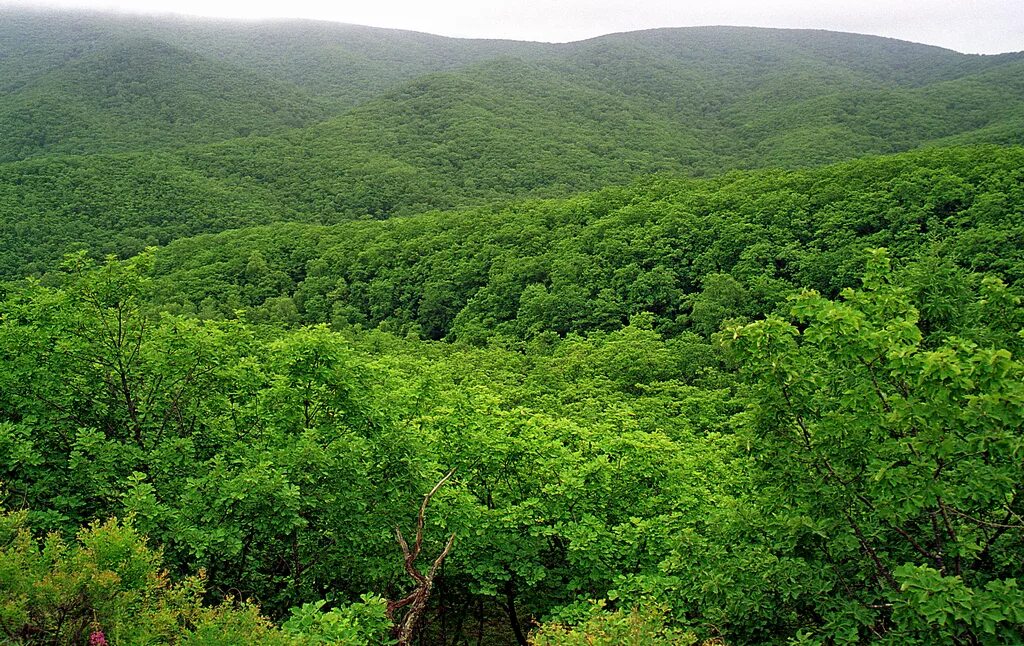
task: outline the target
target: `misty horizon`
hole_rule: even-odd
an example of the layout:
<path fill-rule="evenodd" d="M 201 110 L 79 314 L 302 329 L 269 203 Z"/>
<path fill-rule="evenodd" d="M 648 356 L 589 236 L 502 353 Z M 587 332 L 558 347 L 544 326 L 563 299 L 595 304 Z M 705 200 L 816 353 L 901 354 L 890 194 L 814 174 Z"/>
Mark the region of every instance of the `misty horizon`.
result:
<path fill-rule="evenodd" d="M 478 10 L 452 14 L 446 21 L 444 10 L 435 16 L 374 19 L 375 13 L 327 14 L 314 3 L 299 2 L 291 13 L 259 10 L 268 3 L 244 3 L 256 7 L 249 13 L 231 12 L 232 1 L 209 2 L 146 3 L 141 6 L 133 0 L 110 2 L 87 0 L 58 0 L 51 2 L 0 0 L 0 10 L 18 10 L 71 15 L 77 13 L 160 20 L 235 22 L 250 24 L 305 21 L 416 32 L 455 39 L 500 40 L 555 44 L 575 43 L 614 34 L 663 29 L 708 28 L 715 27 L 822 31 L 871 36 L 942 48 L 965 54 L 997 55 L 1024 51 L 1024 7 L 996 0 L 986 4 L 1002 7 L 1002 12 L 971 11 L 958 18 L 955 24 L 943 24 L 935 16 L 916 22 L 894 19 L 888 21 L 867 11 L 860 20 L 830 21 L 827 17 L 780 12 L 766 15 L 750 10 L 730 13 L 696 12 L 693 20 L 680 22 L 655 11 L 661 2 L 637 5 L 649 9 L 615 22 L 612 16 L 593 20 L 585 16 L 575 21 L 557 22 L 558 15 L 510 16 L 508 20 L 490 20 L 477 16 Z M 698 22 L 704 16 L 733 18 Z M 907 4 L 921 7 L 928 4 L 927 0 Z M 605 0 L 603 6 L 614 6 L 618 0 Z M 444 6 L 457 9 L 459 2 L 449 2 Z M 530 3 L 523 3 L 516 11 L 523 12 Z M 744 0 L 734 0 L 733 4 L 743 4 Z M 948 1 L 933 3 L 948 6 Z M 557 21 L 556 27 L 544 26 Z"/>

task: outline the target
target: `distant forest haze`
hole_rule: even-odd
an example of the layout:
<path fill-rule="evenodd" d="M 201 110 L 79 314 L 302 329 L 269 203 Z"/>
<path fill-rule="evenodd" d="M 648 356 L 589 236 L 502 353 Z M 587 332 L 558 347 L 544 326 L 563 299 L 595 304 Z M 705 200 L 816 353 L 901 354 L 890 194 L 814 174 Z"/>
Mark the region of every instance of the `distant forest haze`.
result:
<path fill-rule="evenodd" d="M 168 644 L 649 646 L 1024 644 L 1024 52 L 976 56 L 887 38 L 816 30 L 705 27 L 641 30 L 563 44 L 467 39 L 305 20 L 240 22 L 0 8 L 0 643 L 105 646 Z"/>
<path fill-rule="evenodd" d="M 886 0 L 701 0 L 678 2 L 671 0 L 494 0 L 482 4 L 471 0 L 435 0 L 427 4 L 416 0 L 377 0 L 373 2 L 332 2 L 325 0 L 81 0 L 0 0 L 6 6 L 94 9 L 165 17 L 171 15 L 253 21 L 305 19 L 407 30 L 465 38 L 492 38 L 560 43 L 583 40 L 607 34 L 655 28 L 718 25 L 824 30 L 876 35 L 949 48 L 966 53 L 993 54 L 1019 50 L 1024 42 L 1024 8 L 1015 0 L 905 0 L 899 3 Z"/>

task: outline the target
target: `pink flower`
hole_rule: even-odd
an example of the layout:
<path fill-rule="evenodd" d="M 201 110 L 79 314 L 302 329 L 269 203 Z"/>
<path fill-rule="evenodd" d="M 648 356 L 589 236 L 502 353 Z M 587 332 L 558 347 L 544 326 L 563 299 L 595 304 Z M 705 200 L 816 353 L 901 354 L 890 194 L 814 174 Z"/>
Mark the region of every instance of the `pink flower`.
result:
<path fill-rule="evenodd" d="M 89 642 L 89 646 L 108 646 L 108 643 L 103 632 L 100 630 L 96 630 L 90 634 Z"/>

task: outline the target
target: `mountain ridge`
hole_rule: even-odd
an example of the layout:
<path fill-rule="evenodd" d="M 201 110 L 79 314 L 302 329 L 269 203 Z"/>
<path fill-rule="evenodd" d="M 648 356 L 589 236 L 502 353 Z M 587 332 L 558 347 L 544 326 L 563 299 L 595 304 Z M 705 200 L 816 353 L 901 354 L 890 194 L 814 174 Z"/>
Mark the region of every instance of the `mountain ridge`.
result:
<path fill-rule="evenodd" d="M 172 12 L 140 12 L 79 8 L 60 9 L 40 6 L 32 7 L 0 6 L 0 14 L 92 18 L 103 20 L 117 20 L 138 25 L 144 23 L 177 23 L 182 26 L 204 23 L 212 27 L 288 27 L 299 26 L 387 32 L 456 41 L 549 45 L 572 45 L 612 37 L 650 32 L 693 30 L 753 30 L 775 32 L 837 34 L 901 43 L 951 52 L 964 56 L 979 57 L 1003 56 L 1010 54 L 1024 54 L 1024 49 L 993 53 L 968 53 L 946 46 L 865 32 L 849 31 L 817 27 L 770 27 L 746 24 L 711 23 L 696 25 L 671 25 L 612 31 L 570 40 L 533 40 L 525 38 L 474 36 L 454 36 L 417 29 L 364 24 L 320 18 L 292 17 L 265 17 L 255 18 L 211 16 Z"/>
<path fill-rule="evenodd" d="M 523 198 L 562 197 L 659 173 L 703 177 L 738 168 L 794 168 L 933 146 L 1024 143 L 1024 54 L 972 55 L 887 38 L 814 30 L 714 27 L 643 30 L 560 44 L 455 39 L 419 33 L 310 21 L 253 24 L 92 14 L 14 13 L 1 11 L 0 44 L 0 127 L 7 135 L 0 147 L 0 196 L 9 205 L 0 217 L 0 231 L 19 251 L 4 262 L 3 275 L 37 274 L 83 243 L 105 253 L 130 256 L 150 241 L 161 244 L 204 231 L 184 220 L 192 216 L 209 232 L 281 219 L 328 224 L 352 219 L 381 218 Z M 157 216 L 170 224 L 139 238 L 109 229 L 115 221 L 133 231 Z M 95 179 L 107 176 L 126 196 L 125 205 L 107 199 Z M 161 161 L 165 201 L 154 201 L 153 156 Z M 28 240 L 47 253 L 32 257 Z M 26 223 L 47 222 L 42 232 Z"/>

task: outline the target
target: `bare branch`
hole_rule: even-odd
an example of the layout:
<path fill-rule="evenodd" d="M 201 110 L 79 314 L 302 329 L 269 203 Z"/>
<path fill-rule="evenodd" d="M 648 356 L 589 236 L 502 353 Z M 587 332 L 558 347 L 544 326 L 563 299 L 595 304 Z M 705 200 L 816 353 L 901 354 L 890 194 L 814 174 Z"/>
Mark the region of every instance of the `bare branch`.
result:
<path fill-rule="evenodd" d="M 451 477 L 455 473 L 455 468 L 452 468 L 433 488 L 430 492 L 425 495 L 417 519 L 417 528 L 414 552 L 418 556 L 422 544 L 425 514 L 427 507 L 432 498 L 437 492 Z"/>
<path fill-rule="evenodd" d="M 450 551 L 452 547 L 455 537 L 454 532 L 449 538 L 443 550 L 432 565 L 427 575 L 428 579 L 433 580 L 443 561 Z"/>
<path fill-rule="evenodd" d="M 417 569 L 415 563 L 420 553 L 422 546 L 426 510 L 432 498 L 445 483 L 451 478 L 455 471 L 454 467 L 425 495 L 417 517 L 415 540 L 411 548 L 399 528 L 395 528 L 395 537 L 402 551 L 405 570 L 418 584 L 408 596 L 395 601 L 388 601 L 386 611 L 388 617 L 394 624 L 393 633 L 397 640 L 398 646 L 409 646 L 412 642 L 414 632 L 426 607 L 437 572 L 453 546 L 455 533 L 450 536 L 443 550 L 435 560 L 425 576 Z M 396 621 L 394 616 L 396 611 L 407 606 L 408 609 L 400 620 Z"/>

